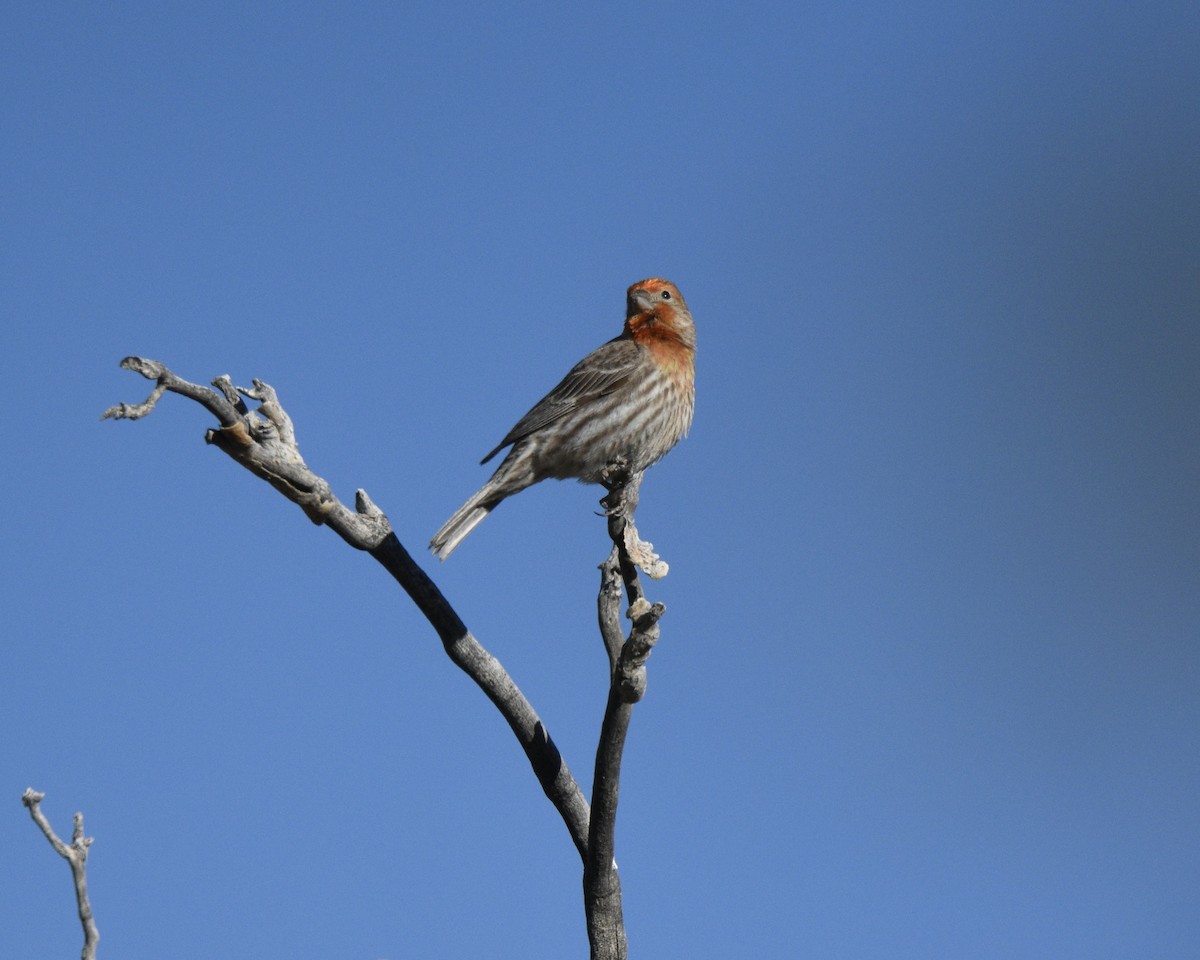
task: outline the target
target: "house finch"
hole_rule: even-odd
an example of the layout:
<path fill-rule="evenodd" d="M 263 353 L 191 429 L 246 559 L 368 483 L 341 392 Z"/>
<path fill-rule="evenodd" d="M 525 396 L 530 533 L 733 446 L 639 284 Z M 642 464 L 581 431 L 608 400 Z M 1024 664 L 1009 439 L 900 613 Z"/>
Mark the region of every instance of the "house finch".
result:
<path fill-rule="evenodd" d="M 513 446 L 488 482 L 452 515 L 433 538 L 429 546 L 443 561 L 467 534 L 502 500 L 548 477 L 598 483 L 608 463 L 623 457 L 634 475 L 660 460 L 688 431 L 693 417 L 695 328 L 689 311 L 675 284 L 655 277 L 633 284 L 627 291 L 627 312 L 623 333 L 586 356 L 510 430 L 501 443 L 480 462 L 485 463 L 506 446 Z"/>

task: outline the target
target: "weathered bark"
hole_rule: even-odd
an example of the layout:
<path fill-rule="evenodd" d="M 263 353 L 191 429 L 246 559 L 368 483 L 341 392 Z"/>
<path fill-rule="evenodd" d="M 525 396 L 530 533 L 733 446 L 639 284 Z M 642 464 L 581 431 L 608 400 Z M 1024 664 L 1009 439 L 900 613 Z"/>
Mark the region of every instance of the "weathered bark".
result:
<path fill-rule="evenodd" d="M 614 857 L 616 816 L 621 758 L 634 704 L 645 694 L 645 662 L 658 636 L 657 622 L 665 608 L 646 602 L 638 577 L 639 569 L 656 579 L 666 574 L 667 566 L 638 535 L 633 522 L 642 475 L 630 475 L 622 463 L 611 464 L 605 483 L 609 494 L 603 499 L 613 549 L 603 564 L 598 609 L 600 630 L 610 663 L 609 693 L 596 756 L 591 808 L 539 717 L 499 661 L 477 641 L 430 578 L 397 539 L 387 518 L 362 489 L 357 491 L 354 511 L 340 502 L 324 479 L 313 472 L 301 457 L 291 421 L 271 386 L 254 379 L 252 388 L 234 387 L 228 376 L 212 381 L 217 390 L 183 381 L 157 361 L 128 356 L 121 365 L 157 382 L 152 394 L 141 404 L 121 404 L 108 409 L 102 418 L 137 419 L 150 413 L 165 392 L 179 393 L 203 405 L 216 417 L 219 427 L 208 430 L 204 438 L 299 505 L 312 522 L 327 525 L 353 547 L 368 552 L 397 580 L 434 628 L 451 660 L 470 677 L 501 712 L 521 745 L 543 790 L 561 816 L 583 863 L 583 889 L 592 960 L 625 960 L 627 953 L 620 884 Z M 621 635 L 620 608 L 622 583 L 630 604 L 627 614 L 634 624 L 627 640 Z M 257 411 L 247 409 L 243 396 L 260 402 Z"/>
<path fill-rule="evenodd" d="M 93 838 L 84 836 L 83 815 L 80 811 L 74 815 L 72 843 L 68 845 L 57 836 L 39 806 L 45 795 L 27 787 L 21 800 L 30 812 L 31 817 L 54 848 L 68 863 L 71 869 L 75 890 L 79 918 L 83 928 L 84 942 L 81 953 L 82 960 L 95 960 L 97 947 L 100 937 L 94 918 L 87 890 L 86 861 Z"/>

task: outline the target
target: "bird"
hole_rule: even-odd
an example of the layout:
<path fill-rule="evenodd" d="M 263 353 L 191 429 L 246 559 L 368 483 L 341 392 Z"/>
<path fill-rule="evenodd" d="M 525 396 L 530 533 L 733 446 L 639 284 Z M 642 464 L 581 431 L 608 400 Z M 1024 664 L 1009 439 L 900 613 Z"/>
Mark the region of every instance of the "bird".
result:
<path fill-rule="evenodd" d="M 631 475 L 638 475 L 666 455 L 690 430 L 694 409 L 695 326 L 690 312 L 675 283 L 653 277 L 632 284 L 627 290 L 625 322 L 621 333 L 583 358 L 563 379 L 516 423 L 500 443 L 480 462 L 484 465 L 504 448 L 512 447 L 488 481 L 453 514 L 431 539 L 430 549 L 444 561 L 460 543 L 501 501 L 546 478 L 577 479 L 586 483 L 599 483 L 608 464 L 623 458 Z"/>

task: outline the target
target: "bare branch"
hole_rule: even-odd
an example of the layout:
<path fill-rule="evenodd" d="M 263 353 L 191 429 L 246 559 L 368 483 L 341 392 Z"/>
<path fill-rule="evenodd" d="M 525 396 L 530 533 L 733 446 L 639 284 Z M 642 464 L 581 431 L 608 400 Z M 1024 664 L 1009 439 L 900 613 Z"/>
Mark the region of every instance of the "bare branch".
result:
<path fill-rule="evenodd" d="M 328 525 L 353 547 L 369 552 L 401 585 L 436 630 L 450 659 L 467 673 L 497 707 L 519 741 L 543 789 L 560 814 L 583 861 L 584 898 L 592 960 L 625 960 L 627 954 L 620 886 L 614 855 L 620 766 L 633 708 L 646 692 L 646 662 L 658 637 L 658 622 L 666 608 L 647 602 L 639 578 L 639 569 L 655 580 L 666 575 L 668 567 L 639 536 L 634 521 L 642 477 L 620 462 L 610 464 L 603 481 L 609 493 L 602 501 L 613 549 L 602 565 L 597 617 L 610 664 L 609 694 L 596 756 L 591 809 L 538 715 L 496 658 L 478 643 L 437 587 L 397 539 L 387 518 L 361 489 L 352 512 L 334 496 L 327 482 L 309 468 L 300 454 L 292 422 L 271 386 L 255 379 L 251 388 L 235 387 L 227 376 L 215 379 L 213 389 L 183 381 L 157 361 L 129 357 L 121 365 L 157 382 L 149 398 L 141 404 L 121 404 L 105 411 L 104 418 L 137 419 L 151 412 L 164 392 L 179 393 L 207 407 L 221 426 L 207 431 L 205 439 L 298 504 L 314 523 Z M 627 614 L 633 625 L 627 639 L 622 636 L 620 607 L 622 583 L 629 603 Z M 258 401 L 258 408 L 250 411 L 244 399 Z"/>
<path fill-rule="evenodd" d="M 615 827 L 622 757 L 634 704 L 643 697 L 647 686 L 645 664 L 658 637 L 658 621 L 666 610 L 662 603 L 650 604 L 645 598 L 638 576 L 639 567 L 653 578 L 665 576 L 667 565 L 654 556 L 638 536 L 633 522 L 642 474 L 629 474 L 623 463 L 610 464 L 604 481 L 609 493 L 602 501 L 614 549 L 601 566 L 601 583 L 598 601 L 598 620 L 610 663 L 610 688 L 595 761 L 591 815 L 583 881 L 591 960 L 625 960 L 627 953 L 620 880 L 615 859 Z M 620 583 L 623 579 L 629 602 L 627 614 L 633 625 L 629 637 L 622 641 L 619 623 Z"/>
<path fill-rule="evenodd" d="M 538 715 L 497 659 L 484 648 L 468 630 L 441 592 L 394 535 L 370 552 L 402 586 L 437 632 L 450 659 L 472 678 L 499 710 L 522 746 L 543 790 L 559 812 L 581 857 L 586 861 L 588 840 L 589 808 L 582 792 Z"/>
<path fill-rule="evenodd" d="M 617 668 L 621 649 L 625 640 L 620 617 L 620 604 L 622 588 L 620 549 L 615 543 L 608 557 L 599 566 L 601 573 L 600 589 L 597 602 L 600 633 L 605 645 L 610 667 L 610 679 Z"/>
<path fill-rule="evenodd" d="M 540 718 L 500 663 L 470 633 L 444 596 L 395 537 L 388 519 L 363 490 L 357 491 L 355 511 L 348 510 L 333 494 L 329 484 L 310 469 L 301 457 L 292 423 L 273 388 L 256 378 L 251 388 L 235 387 L 227 375 L 213 381 L 216 390 L 183 381 L 158 362 L 129 356 L 120 365 L 157 381 L 155 390 L 144 404 L 115 406 L 105 412 L 104 418 L 134 419 L 150 412 L 164 391 L 179 393 L 204 405 L 222 425 L 207 432 L 204 438 L 299 505 L 314 523 L 327 525 L 354 548 L 369 552 L 407 592 L 437 632 L 448 655 L 495 704 L 518 739 L 546 795 L 558 810 L 582 859 L 586 857 L 589 817 L 588 803 Z M 257 410 L 249 410 L 242 397 L 260 402 Z"/>
<path fill-rule="evenodd" d="M 641 540 L 634 522 L 634 516 L 638 503 L 643 473 L 629 474 L 626 463 L 620 459 L 609 464 L 601 481 L 610 492 L 601 502 L 609 519 L 609 532 L 615 544 L 617 535 L 621 537 L 621 545 L 627 562 L 632 564 L 652 579 L 658 580 L 665 577 L 669 571 L 669 565 L 653 552 L 653 543 Z M 626 571 L 626 582 L 631 577 Z"/>
<path fill-rule="evenodd" d="M 327 525 L 354 548 L 367 551 L 377 547 L 392 530 L 386 517 L 362 490 L 357 493 L 355 511 L 348 508 L 334 495 L 328 483 L 309 468 L 300 453 L 292 423 L 271 386 L 256 379 L 252 388 L 234 387 L 227 375 L 213 381 L 219 391 L 180 379 L 159 361 L 127 356 L 120 365 L 157 381 L 153 394 L 141 405 L 120 404 L 106 410 L 101 419 L 137 419 L 150 413 L 165 390 L 198 401 L 216 417 L 221 427 L 206 431 L 205 441 L 214 445 L 297 504 L 314 523 Z M 262 403 L 257 411 L 248 410 L 238 393 Z"/>
<path fill-rule="evenodd" d="M 93 838 L 84 836 L 83 815 L 80 811 L 73 816 L 74 827 L 71 845 L 67 845 L 57 836 L 40 808 L 40 804 L 45 795 L 27 787 L 21 800 L 30 812 L 31 817 L 54 848 L 69 864 L 73 875 L 78 911 L 84 934 L 84 942 L 80 960 L 95 960 L 97 947 L 100 938 L 87 891 L 86 861 Z"/>

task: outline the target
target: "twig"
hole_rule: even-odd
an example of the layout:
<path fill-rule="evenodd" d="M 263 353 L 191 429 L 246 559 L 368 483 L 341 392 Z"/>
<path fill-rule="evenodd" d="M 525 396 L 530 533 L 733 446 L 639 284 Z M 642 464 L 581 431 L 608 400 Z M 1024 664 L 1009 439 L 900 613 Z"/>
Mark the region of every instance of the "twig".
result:
<path fill-rule="evenodd" d="M 77 812 L 74 816 L 74 827 L 71 845 L 67 845 L 57 836 L 39 806 L 45 795 L 27 787 L 21 800 L 30 812 L 32 818 L 57 852 L 69 863 L 73 877 L 79 916 L 84 931 L 84 942 L 80 960 L 95 960 L 97 947 L 100 937 L 94 918 L 87 891 L 86 861 L 93 838 L 84 836 L 83 813 Z"/>

